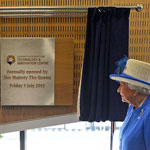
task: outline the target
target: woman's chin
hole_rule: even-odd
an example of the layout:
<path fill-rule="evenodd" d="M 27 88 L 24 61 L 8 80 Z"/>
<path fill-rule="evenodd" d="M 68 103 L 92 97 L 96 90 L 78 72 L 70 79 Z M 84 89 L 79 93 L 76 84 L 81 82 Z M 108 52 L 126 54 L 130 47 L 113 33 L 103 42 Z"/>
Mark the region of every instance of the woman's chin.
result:
<path fill-rule="evenodd" d="M 122 97 L 122 102 L 124 102 L 130 104 L 129 101 L 128 101 Z"/>
<path fill-rule="evenodd" d="M 123 98 L 122 101 L 122 102 L 126 102 Z"/>
<path fill-rule="evenodd" d="M 121 99 L 122 97 L 122 102 L 126 102 L 126 101 L 122 96 Z"/>

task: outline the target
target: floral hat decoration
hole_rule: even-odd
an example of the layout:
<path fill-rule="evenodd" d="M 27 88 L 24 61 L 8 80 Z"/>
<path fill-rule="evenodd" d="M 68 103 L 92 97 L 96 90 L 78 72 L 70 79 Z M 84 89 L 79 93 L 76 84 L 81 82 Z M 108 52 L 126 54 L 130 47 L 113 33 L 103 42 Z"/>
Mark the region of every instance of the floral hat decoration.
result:
<path fill-rule="evenodd" d="M 120 60 L 116 62 L 117 66 L 117 69 L 115 70 L 115 74 L 110 74 L 109 78 L 110 77 L 113 80 L 126 82 L 128 83 L 142 87 L 143 87 L 150 90 L 150 63 L 148 63 L 134 59 L 128 59 L 128 57 L 125 57 Z"/>

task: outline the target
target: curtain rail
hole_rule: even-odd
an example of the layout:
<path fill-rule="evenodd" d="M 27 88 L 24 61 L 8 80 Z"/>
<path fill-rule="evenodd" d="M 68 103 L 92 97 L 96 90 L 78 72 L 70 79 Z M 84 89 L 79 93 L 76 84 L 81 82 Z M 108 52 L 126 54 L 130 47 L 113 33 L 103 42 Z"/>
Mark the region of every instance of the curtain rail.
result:
<path fill-rule="evenodd" d="M 68 7 L 70 6 L 66 7 L 62 7 L 60 6 L 56 7 L 52 6 L 54 7 L 0 7 L 0 10 L 28 10 L 32 9 L 37 10 L 43 9 L 44 10 L 48 9 L 48 10 L 52 9 L 53 10 L 57 10 L 62 9 L 67 10 L 65 9 L 69 10 L 67 9 L 76 10 L 88 10 L 89 7 Z M 137 4 L 137 6 L 115 6 L 114 7 L 119 8 L 129 8 L 133 9 L 142 10 L 143 9 L 143 5 L 141 4 Z M 108 7 L 112 7 L 114 6 L 107 6 Z"/>
<path fill-rule="evenodd" d="M 91 7 L 0 7 L 0 17 L 5 18 L 10 18 L 27 17 L 85 17 L 88 15 L 86 14 L 77 14 L 80 13 L 86 13 L 88 12 L 88 8 L 93 8 Z M 114 6 L 117 8 L 125 8 L 136 9 L 137 11 L 141 11 L 143 9 L 143 5 L 141 4 L 137 4 L 137 6 Z M 58 14 L 59 13 L 77 13 L 75 14 Z M 12 14 L 10 16 L 10 13 L 14 13 Z M 23 13 L 27 13 L 28 14 L 23 14 Z M 57 13 L 57 14 L 53 14 L 53 13 Z M 111 6 L 110 7 L 114 7 L 112 6 Z M 44 14 L 39 14 L 42 13 Z M 106 6 L 108 7 L 110 6 Z"/>
<path fill-rule="evenodd" d="M 13 13 L 87 13 L 87 10 L 64 10 L 66 11 L 60 10 L 0 10 L 0 14 L 8 13 L 6 14 Z"/>
<path fill-rule="evenodd" d="M 87 17 L 87 15 L 75 15 L 69 14 L 71 15 L 67 15 L 63 14 L 65 15 L 61 14 L 17 14 L 19 15 L 15 14 L 13 15 L 0 15 L 0 18 L 35 18 L 50 17 Z"/>

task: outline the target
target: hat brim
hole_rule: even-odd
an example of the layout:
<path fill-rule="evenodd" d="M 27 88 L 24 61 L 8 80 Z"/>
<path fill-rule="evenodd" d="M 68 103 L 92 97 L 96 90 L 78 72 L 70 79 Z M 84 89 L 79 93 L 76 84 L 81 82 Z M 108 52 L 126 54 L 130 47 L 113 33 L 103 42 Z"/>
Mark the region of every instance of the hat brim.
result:
<path fill-rule="evenodd" d="M 123 73 L 119 74 L 112 74 L 108 76 L 113 80 L 118 81 L 128 82 L 126 83 L 128 83 L 142 87 L 143 87 L 150 90 L 150 83 L 143 80 L 138 79 Z"/>

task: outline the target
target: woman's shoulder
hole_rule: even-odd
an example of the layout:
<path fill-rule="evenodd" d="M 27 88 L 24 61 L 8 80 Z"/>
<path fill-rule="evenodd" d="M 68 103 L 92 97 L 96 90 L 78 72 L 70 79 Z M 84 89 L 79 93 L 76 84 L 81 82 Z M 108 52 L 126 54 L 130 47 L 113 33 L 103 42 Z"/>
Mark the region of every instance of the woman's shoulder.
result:
<path fill-rule="evenodd" d="M 150 116 L 150 97 L 148 97 L 147 102 L 145 106 L 145 110 L 148 116 L 148 113 Z"/>
<path fill-rule="evenodd" d="M 145 106 L 145 110 L 144 108 L 143 111 L 145 114 L 145 120 L 149 122 L 150 122 L 150 103 L 148 103 L 146 107 Z"/>
<path fill-rule="evenodd" d="M 145 110 L 144 110 L 146 115 L 149 116 L 150 116 L 150 104 L 149 107 L 146 107 Z"/>

